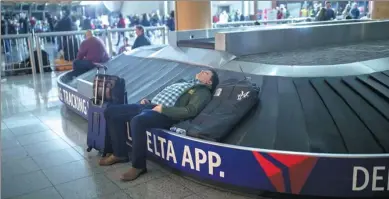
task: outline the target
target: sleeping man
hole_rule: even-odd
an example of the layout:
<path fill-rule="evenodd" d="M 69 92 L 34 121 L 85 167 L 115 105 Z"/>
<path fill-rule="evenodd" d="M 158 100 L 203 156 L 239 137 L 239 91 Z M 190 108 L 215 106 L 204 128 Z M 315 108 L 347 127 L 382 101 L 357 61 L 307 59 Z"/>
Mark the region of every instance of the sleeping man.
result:
<path fill-rule="evenodd" d="M 213 91 L 216 87 L 219 81 L 217 73 L 213 70 L 203 70 L 197 74 L 193 80 L 180 82 L 170 85 L 165 88 L 150 100 L 144 99 L 138 104 L 112 105 L 105 110 L 104 114 L 107 124 L 107 148 L 106 152 L 111 154 L 101 159 L 99 163 L 102 166 L 106 166 L 121 162 L 128 162 L 128 147 L 126 143 L 127 135 L 125 126 L 127 121 L 130 121 L 130 128 L 132 139 L 132 153 L 131 157 L 132 163 L 132 167 L 120 177 L 124 181 L 129 181 L 134 180 L 142 174 L 147 173 L 146 165 L 147 143 L 146 129 L 155 128 L 161 128 L 165 129 L 182 120 L 191 119 L 198 115 L 201 111 L 211 100 Z"/>

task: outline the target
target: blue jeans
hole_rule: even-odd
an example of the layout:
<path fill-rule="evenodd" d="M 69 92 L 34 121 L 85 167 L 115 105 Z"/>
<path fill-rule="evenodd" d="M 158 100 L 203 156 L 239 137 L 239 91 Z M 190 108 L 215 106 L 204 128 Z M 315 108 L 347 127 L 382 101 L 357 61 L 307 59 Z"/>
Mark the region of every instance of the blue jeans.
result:
<path fill-rule="evenodd" d="M 152 104 L 147 104 L 143 105 L 139 104 L 126 104 L 124 105 L 111 105 L 105 110 L 104 114 L 107 124 L 107 135 L 108 143 L 111 143 L 113 154 L 117 157 L 128 157 L 128 147 L 126 143 L 127 137 L 126 126 L 126 122 L 130 121 L 130 128 L 132 139 L 132 153 L 131 151 L 132 167 L 139 169 L 146 169 L 147 145 L 147 139 L 146 130 L 152 128 L 160 128 L 167 129 L 177 122 L 168 117 L 151 109 L 156 106 Z"/>

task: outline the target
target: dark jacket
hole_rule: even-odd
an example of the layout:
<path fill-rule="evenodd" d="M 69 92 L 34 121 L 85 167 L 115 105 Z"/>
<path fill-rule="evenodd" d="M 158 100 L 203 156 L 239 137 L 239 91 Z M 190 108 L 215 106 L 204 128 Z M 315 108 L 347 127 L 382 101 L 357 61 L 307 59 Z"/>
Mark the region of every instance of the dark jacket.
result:
<path fill-rule="evenodd" d="M 176 103 L 174 107 L 162 107 L 162 113 L 172 119 L 177 120 L 184 120 L 196 117 L 205 107 L 212 99 L 212 95 L 209 87 L 205 85 L 197 85 L 186 92 L 180 96 Z"/>
<path fill-rule="evenodd" d="M 170 18 L 167 20 L 167 24 L 166 24 L 170 31 L 175 31 L 175 23 L 174 18 Z"/>
<path fill-rule="evenodd" d="M 132 49 L 134 49 L 142 46 L 151 45 L 151 43 L 148 37 L 147 38 L 144 34 L 142 35 L 141 35 L 136 38 L 132 47 Z"/>
<path fill-rule="evenodd" d="M 70 16 L 66 16 L 64 17 L 59 21 L 58 22 L 56 26 L 55 27 L 55 31 L 70 31 L 74 30 L 73 27 L 73 22 Z"/>
<path fill-rule="evenodd" d="M 360 12 L 358 8 L 355 8 L 351 9 L 350 13 L 353 19 L 359 19 L 360 13 Z"/>
<path fill-rule="evenodd" d="M 333 19 L 336 19 L 335 13 L 333 9 L 329 8 L 330 9 L 326 9 L 325 18 L 326 21 Z"/>

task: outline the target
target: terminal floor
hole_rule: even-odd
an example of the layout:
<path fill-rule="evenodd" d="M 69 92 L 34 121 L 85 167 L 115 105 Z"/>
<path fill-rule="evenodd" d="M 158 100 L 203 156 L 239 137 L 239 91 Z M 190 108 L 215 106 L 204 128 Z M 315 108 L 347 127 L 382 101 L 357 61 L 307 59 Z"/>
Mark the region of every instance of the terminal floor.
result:
<path fill-rule="evenodd" d="M 267 53 L 242 56 L 236 59 L 242 61 L 260 63 L 264 64 L 283 65 L 328 65 L 343 64 L 363 61 L 381 58 L 385 57 L 389 57 L 389 40 L 385 40 L 383 41 L 375 41 L 367 42 L 345 45 L 337 45 L 325 46 L 307 49 L 289 50 L 282 52 L 273 52 Z"/>
<path fill-rule="evenodd" d="M 24 76 L 8 77 L 6 82 L 1 84 L 1 162 L 1 181 L 1 189 L 2 199 L 108 199 L 129 199 L 176 198 L 195 199 L 208 198 L 212 199 L 223 198 L 261 198 L 257 196 L 236 194 L 215 189 L 181 177 L 170 172 L 151 162 L 148 163 L 149 173 L 132 182 L 124 183 L 119 181 L 120 174 L 128 169 L 129 164 L 122 164 L 104 168 L 97 165 L 98 157 L 96 152 L 87 153 L 85 149 L 87 124 L 85 120 L 67 110 L 57 98 L 56 73 L 52 73 L 36 79 L 35 84 L 31 76 Z"/>

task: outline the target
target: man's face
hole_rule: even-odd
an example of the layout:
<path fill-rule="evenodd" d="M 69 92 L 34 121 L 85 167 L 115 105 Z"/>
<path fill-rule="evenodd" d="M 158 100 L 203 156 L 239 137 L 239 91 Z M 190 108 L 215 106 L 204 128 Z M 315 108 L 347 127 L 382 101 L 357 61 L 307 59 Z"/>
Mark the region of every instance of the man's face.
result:
<path fill-rule="evenodd" d="M 87 39 L 92 37 L 93 35 L 91 31 L 89 30 L 88 30 L 85 35 Z"/>
<path fill-rule="evenodd" d="M 213 75 L 212 71 L 208 70 L 204 70 L 200 71 L 197 75 L 196 73 L 196 79 L 200 81 L 201 83 L 211 85 L 212 83 L 211 79 Z"/>
<path fill-rule="evenodd" d="M 137 28 L 136 28 L 135 32 L 136 30 L 136 35 L 139 36 L 143 34 L 143 32 Z"/>
<path fill-rule="evenodd" d="M 329 2 L 326 3 L 326 8 L 329 8 L 327 9 L 331 8 L 331 3 Z"/>

